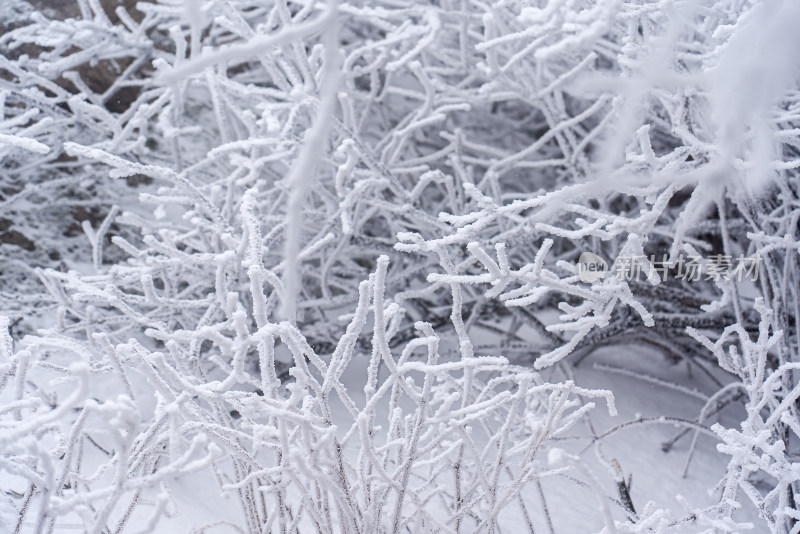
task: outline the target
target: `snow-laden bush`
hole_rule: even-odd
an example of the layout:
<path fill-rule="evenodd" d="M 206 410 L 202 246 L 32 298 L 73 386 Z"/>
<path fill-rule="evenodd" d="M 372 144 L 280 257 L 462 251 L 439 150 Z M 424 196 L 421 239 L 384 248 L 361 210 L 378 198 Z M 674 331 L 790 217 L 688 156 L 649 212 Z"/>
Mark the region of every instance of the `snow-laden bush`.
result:
<path fill-rule="evenodd" d="M 157 45 L 145 36 L 135 35 L 123 25 L 113 25 L 108 17 L 91 18 L 88 3 L 44 2 L 44 12 L 56 16 L 85 13 L 85 20 L 48 20 L 25 0 L 7 0 L 0 8 L 0 161 L 3 169 L 0 196 L 0 266 L 4 274 L 0 283 L 0 306 L 11 319 L 16 332 L 29 332 L 37 325 L 37 318 L 52 313 L 55 307 L 34 271 L 37 267 L 68 268 L 91 263 L 91 254 L 81 224 L 101 225 L 114 203 L 132 206 L 136 204 L 136 186 L 150 179 L 143 176 L 111 183 L 97 164 L 68 157 L 63 150 L 63 142 L 100 143 L 109 150 L 123 152 L 136 159 L 151 152 L 126 132 L 132 114 L 131 101 L 150 85 L 145 76 L 148 62 L 158 54 Z M 117 260 L 121 255 L 111 251 L 108 258 Z M 126 229 L 114 226 L 117 234 Z"/>
<path fill-rule="evenodd" d="M 510 365 L 503 357 L 469 356 L 456 360 L 441 358 L 439 337 L 429 323 L 417 322 L 417 336 L 397 351 L 388 346 L 397 332 L 402 309 L 385 299 L 384 284 L 389 258 L 380 257 L 376 273 L 360 285 L 359 304 L 333 354 L 323 360 L 290 322 L 272 323 L 259 316 L 267 298 L 259 286 L 219 294 L 227 302 L 224 316 L 192 330 L 174 330 L 164 340 L 164 350 L 150 350 L 134 340 L 113 346 L 108 336 L 97 332 L 87 344 L 53 333 L 27 341 L 25 348 L 13 354 L 7 337 L 3 357 L 5 386 L 13 396 L 4 407 L 6 417 L 0 437 L 4 467 L 15 481 L 9 485 L 24 496 L 15 531 L 47 531 L 80 518 L 86 531 L 122 530 L 133 516 L 152 530 L 162 514 L 169 513 L 172 481 L 193 471 L 212 468 L 223 490 L 238 497 L 245 531 L 394 532 L 423 530 L 494 532 L 498 518 L 519 506 L 530 525 L 529 511 L 520 494 L 544 477 L 559 475 L 563 468 L 549 469 L 539 458 L 549 442 L 568 431 L 595 405 L 583 399 L 601 396 L 613 411 L 611 392 L 580 389 L 571 382 L 551 384 L 532 371 Z M 48 392 L 26 383 L 28 375 L 78 381 L 70 395 L 56 403 Z M 372 354 L 364 365 L 353 355 L 372 309 Z M 281 383 L 274 368 L 277 353 L 290 354 L 292 381 Z M 155 512 L 139 510 L 148 493 L 156 495 Z M 241 292 L 257 304 L 249 310 L 242 307 Z M 71 425 L 59 425 L 75 409 Z M 209 344 L 206 353 L 196 353 L 200 344 Z M 251 330 L 252 312 L 259 326 Z"/>
<path fill-rule="evenodd" d="M 19 249 L 0 246 L 0 255 L 23 284 L 3 283 L 3 304 L 18 319 L 55 307 L 38 335 L 4 343 L 2 469 L 12 475 L 2 517 L 18 531 L 51 531 L 77 521 L 92 532 L 150 530 L 177 509 L 174 485 L 190 472 L 211 470 L 221 495 L 237 495 L 243 532 L 497 531 L 509 513 L 533 531 L 531 516 L 542 513 L 527 498 L 545 476 L 565 476 L 596 493 L 607 532 L 668 532 L 691 527 L 741 531 L 735 512 L 749 500 L 770 532 L 797 532 L 800 491 L 798 464 L 798 243 L 796 34 L 799 10 L 792 2 L 624 2 L 616 1 L 352 3 L 236 0 L 139 2 L 134 11 L 97 0 L 81 0 L 80 19 L 50 20 L 38 13 L 0 38 L 0 97 L 4 200 L 17 231 L 1 242 L 63 252 L 63 266 L 37 270 L 40 287 L 31 283 L 31 265 L 48 266 L 45 257 L 18 260 Z M 653 503 L 634 508 L 625 480 L 611 468 L 617 487 L 605 488 L 579 456 L 552 450 L 550 443 L 587 413 L 586 396 L 610 396 L 517 365 L 563 369 L 599 348 L 633 342 L 646 344 L 713 377 L 720 385 L 682 435 L 713 434 L 731 460 L 715 506 L 668 510 Z M 81 220 L 87 246 L 64 245 L 63 229 L 50 220 L 65 210 Z M 713 425 L 713 415 L 730 403 L 744 404 L 746 418 L 739 429 Z M 587 251 L 608 262 L 607 276 L 586 281 L 577 262 Z M 759 262 L 758 276 L 723 276 L 736 260 Z M 74 392 L 49 384 L 54 374 L 79 380 Z M 480 328 L 494 330 L 490 340 L 472 341 Z"/>

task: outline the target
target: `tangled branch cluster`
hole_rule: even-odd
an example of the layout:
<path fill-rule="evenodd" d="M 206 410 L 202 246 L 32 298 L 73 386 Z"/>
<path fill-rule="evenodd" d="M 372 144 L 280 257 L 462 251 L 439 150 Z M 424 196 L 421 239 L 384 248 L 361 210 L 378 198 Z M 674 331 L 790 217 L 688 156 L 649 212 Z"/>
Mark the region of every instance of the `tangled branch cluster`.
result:
<path fill-rule="evenodd" d="M 17 531 L 51 532 L 77 521 L 89 532 L 148 531 L 175 513 L 174 482 L 204 470 L 213 473 L 221 493 L 239 501 L 243 532 L 497 532 L 506 513 L 533 531 L 531 495 L 543 477 L 561 476 L 590 487 L 600 498 L 607 532 L 670 532 L 692 522 L 721 532 L 746 528 L 734 518 L 742 500 L 751 500 L 771 532 L 798 532 L 798 362 L 798 109 L 794 56 L 798 10 L 793 3 L 624 1 L 487 2 L 452 0 L 430 3 L 219 0 L 165 0 L 125 3 L 79 0 L 74 13 L 52 18 L 17 0 L 15 17 L 0 38 L 0 157 L 3 166 L 0 232 L 3 310 L 23 333 L 46 327 L 16 342 L 4 337 L 0 369 L 0 468 L 14 479 L 4 491 L 1 519 Z M 699 368 L 728 373 L 690 428 L 705 429 L 716 402 L 743 402 L 748 416 L 740 429 L 713 427 L 731 461 L 715 507 L 670 511 L 649 503 L 639 512 L 609 494 L 572 454 L 552 454 L 550 468 L 539 453 L 587 414 L 597 396 L 613 407 L 611 394 L 553 381 L 535 371 L 585 357 L 598 346 L 642 340 Z M 575 261 L 587 250 L 613 261 L 624 256 L 742 254 L 762 256 L 765 267 L 756 283 L 720 279 L 683 283 L 653 275 L 644 283 L 607 278 L 588 284 L 579 279 Z M 496 343 L 474 344 L 474 331 L 494 328 Z M 770 488 L 762 493 L 752 480 L 764 475 Z M 521 326 L 532 327 L 534 338 L 517 336 Z"/>

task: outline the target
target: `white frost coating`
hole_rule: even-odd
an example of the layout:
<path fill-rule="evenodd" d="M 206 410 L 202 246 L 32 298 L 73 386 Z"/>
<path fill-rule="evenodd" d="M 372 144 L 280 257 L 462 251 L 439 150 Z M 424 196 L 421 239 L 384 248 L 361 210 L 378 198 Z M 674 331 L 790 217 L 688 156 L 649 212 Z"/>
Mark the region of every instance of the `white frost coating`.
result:
<path fill-rule="evenodd" d="M 42 143 L 39 142 L 34 139 L 4 134 L 0 133 L 0 145 L 5 144 L 10 145 L 40 154 L 46 154 L 50 152 L 50 148 Z"/>
<path fill-rule="evenodd" d="M 580 519 L 625 534 L 752 530 L 781 534 L 797 530 L 800 272 L 798 265 L 800 97 L 797 87 L 797 2 L 595 0 L 396 2 L 349 1 L 339 5 L 288 0 L 148 1 L 110 13 L 100 0 L 79 0 L 80 20 L 47 20 L 47 12 L 24 14 L 27 23 L 0 35 L 0 311 L 0 460 L 0 531 L 49 532 L 233 531 L 246 533 L 587 532 Z M 714 277 L 725 265 L 758 255 L 759 278 Z M 603 276 L 583 278 L 577 262 L 586 253 L 606 269 Z M 673 489 L 692 492 L 688 500 L 664 500 Z M 2 14 L 25 3 L 0 2 Z"/>
<path fill-rule="evenodd" d="M 33 6 L 28 2 L 24 0 L 5 0 L 0 6 L 0 24 L 9 25 L 16 23 L 25 22 L 29 21 L 31 13 L 35 12 Z"/>
<path fill-rule="evenodd" d="M 248 59 L 277 47 L 309 36 L 329 28 L 335 22 L 335 9 L 328 8 L 324 15 L 313 21 L 282 29 L 279 33 L 257 36 L 247 43 L 229 46 L 200 56 L 195 58 L 195 47 L 192 48 L 192 60 L 174 68 L 170 71 L 162 74 L 161 79 L 166 83 L 170 84 L 175 83 L 193 74 L 201 72 L 209 67 L 235 59 L 240 61 Z"/>
<path fill-rule="evenodd" d="M 774 179 L 773 161 L 779 159 L 774 142 L 775 128 L 771 123 L 771 109 L 781 98 L 786 91 L 793 88 L 800 70 L 800 59 L 796 56 L 800 44 L 800 36 L 795 23 L 800 19 L 800 3 L 784 0 L 773 5 L 759 4 L 736 20 L 730 39 L 721 48 L 719 61 L 708 73 L 713 116 L 717 125 L 723 164 L 734 165 L 734 158 L 742 157 L 753 164 L 739 172 L 733 171 L 727 179 L 742 180 L 747 191 L 752 194 L 760 194 Z M 742 110 L 733 114 L 732 109 Z"/>
<path fill-rule="evenodd" d="M 285 265 L 283 279 L 286 292 L 281 309 L 284 319 L 295 323 L 297 310 L 297 296 L 300 290 L 300 276 L 298 272 L 298 256 L 301 250 L 302 228 L 305 197 L 314 183 L 314 175 L 319 164 L 319 150 L 327 144 L 338 92 L 339 80 L 339 55 L 336 43 L 338 32 L 338 0 L 331 0 L 327 15 L 322 19 L 327 23 L 323 38 L 323 44 L 325 51 L 317 112 L 311 129 L 306 132 L 304 140 L 287 181 L 290 189 L 286 223 L 287 227 L 285 251 Z"/>

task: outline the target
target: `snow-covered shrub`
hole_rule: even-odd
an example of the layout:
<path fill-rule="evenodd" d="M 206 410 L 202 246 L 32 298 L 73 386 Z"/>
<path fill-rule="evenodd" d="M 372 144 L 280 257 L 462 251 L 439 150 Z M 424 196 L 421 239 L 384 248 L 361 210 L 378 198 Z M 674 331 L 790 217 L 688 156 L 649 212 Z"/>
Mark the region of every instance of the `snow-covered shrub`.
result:
<path fill-rule="evenodd" d="M 6 353 L 4 467 L 28 482 L 8 507 L 43 528 L 77 513 L 88 530 L 139 528 L 174 509 L 174 483 L 191 470 L 212 469 L 223 492 L 238 494 L 245 531 L 496 531 L 503 507 L 515 500 L 532 531 L 525 495 L 544 475 L 575 476 L 597 494 L 607 532 L 670 532 L 688 525 L 731 532 L 744 528 L 733 512 L 750 500 L 771 532 L 797 531 L 798 350 L 796 61 L 798 8 L 791 2 L 450 1 L 397 4 L 236 0 L 139 2 L 134 12 L 92 0 L 78 2 L 80 20 L 50 20 L 34 12 L 29 23 L 0 37 L 0 45 L 19 52 L 2 58 L 0 148 L 12 190 L 13 224 L 39 250 L 59 249 L 61 235 L 39 214 L 43 202 L 95 207 L 82 225 L 88 246 L 70 251 L 61 267 L 37 271 L 57 312 L 50 328 Z M 586 412 L 582 397 L 597 395 L 557 376 L 599 347 L 643 342 L 719 383 L 684 435 L 707 433 L 722 405 L 742 403 L 747 416 L 740 429 L 712 426 L 731 462 L 714 507 L 667 510 L 653 503 L 635 509 L 621 474 L 608 489 L 573 453 L 551 453 L 555 471 L 547 471 L 533 455 Z M 47 371 L 78 377 L 94 397 L 75 413 L 46 391 Z M 586 282 L 577 269 L 587 251 L 609 264 L 607 276 Z M 728 262 L 759 261 L 759 276 L 725 276 Z M 119 179 L 150 184 L 134 203 Z M 83 79 L 93 68 L 109 81 L 98 89 Z M 72 457 L 89 446 L 88 472 Z M 33 314 L 38 295 L 15 315 Z M 512 362 L 473 355 L 504 353 Z M 31 262 L 18 262 L 18 271 L 29 277 Z M 348 327 L 338 319 L 355 308 Z M 16 443 L 25 434 L 48 438 Z M 481 328 L 494 334 L 472 342 Z"/>
<path fill-rule="evenodd" d="M 240 291 L 220 287 L 218 297 L 226 302 L 224 316 L 188 330 L 177 329 L 161 338 L 165 350 L 152 350 L 133 340 L 113 346 L 106 334 L 95 333 L 90 344 L 53 333 L 26 340 L 23 349 L 13 353 L 8 336 L 3 343 L 4 392 L 8 394 L 0 440 L 4 468 L 15 481 L 8 486 L 24 497 L 15 530 L 39 532 L 80 520 L 87 531 L 121 530 L 132 517 L 151 530 L 170 509 L 173 480 L 200 469 L 213 469 L 223 493 L 237 496 L 246 531 L 392 532 L 426 530 L 493 532 L 508 509 L 518 507 L 530 526 L 530 513 L 520 494 L 544 477 L 558 475 L 563 469 L 548 469 L 536 456 L 552 439 L 564 434 L 595 405 L 582 399 L 601 396 L 614 411 L 611 392 L 580 389 L 571 382 L 551 384 L 532 371 L 509 365 L 505 358 L 464 354 L 456 360 L 441 357 L 439 336 L 427 322 L 416 323 L 417 335 L 400 350 L 390 349 L 403 310 L 383 296 L 388 257 L 380 257 L 376 272 L 360 286 L 358 305 L 332 356 L 323 361 L 291 322 L 272 323 L 263 318 L 266 296 L 258 284 Z M 65 399 L 27 382 L 30 375 L 79 382 Z M 372 309 L 372 355 L 363 364 L 353 353 Z M 278 353 L 291 355 L 293 380 L 282 384 L 274 369 Z M 206 342 L 213 356 L 207 357 L 215 368 L 205 365 L 196 352 Z M 148 492 L 157 492 L 154 510 L 142 504 Z M 240 292 L 247 292 L 254 305 L 244 309 Z M 6 527 L 15 527 L 10 516 L 5 516 Z M 463 340 L 462 349 L 467 354 L 470 341 Z M 265 269 L 256 261 L 251 272 Z"/>
<path fill-rule="evenodd" d="M 124 24 L 114 24 L 97 3 L 39 3 L 45 13 L 58 17 L 83 13 L 83 21 L 48 19 L 25 0 L 8 0 L 0 9 L 0 156 L 3 172 L 0 181 L 0 264 L 4 273 L 0 285 L 0 306 L 22 333 L 31 331 L 38 323 L 37 318 L 56 309 L 34 271 L 39 267 L 68 269 L 91 264 L 89 248 L 81 225 L 101 225 L 115 203 L 134 206 L 138 192 L 134 187 L 150 179 L 132 176 L 127 182 L 110 182 L 93 162 L 75 160 L 63 152 L 64 141 L 98 144 L 115 153 L 125 153 L 134 158 L 149 159 L 151 151 L 145 145 L 145 139 L 130 135 L 131 117 L 145 99 L 140 97 L 149 84 L 147 75 L 149 61 L 160 52 L 148 35 L 137 34 Z M 108 258 L 115 261 L 120 255 L 111 251 Z M 126 231 L 115 226 L 116 233 Z"/>
<path fill-rule="evenodd" d="M 793 162 L 785 160 L 796 142 L 793 115 L 796 65 L 789 54 L 797 42 L 793 25 L 799 11 L 787 2 L 768 13 L 765 4 L 689 6 L 682 13 L 656 4 L 616 13 L 609 2 L 581 12 L 554 2 L 544 9 L 524 8 L 517 19 L 529 25 L 478 46 L 493 50 L 495 63 L 538 74 L 524 90 L 560 102 L 585 102 L 533 144 L 499 159 L 485 159 L 483 179 L 464 187 L 476 206 L 467 213 L 443 213 L 438 219 L 451 225 L 449 233 L 431 240 L 414 233 L 401 234 L 397 249 L 438 257 L 441 272 L 429 274 L 430 291 L 456 284 L 479 288 L 483 298 L 499 300 L 507 306 L 542 310 L 561 300 L 559 321 L 543 329 L 534 312 L 523 316 L 547 334 L 534 363 L 538 369 L 553 365 L 575 351 L 587 353 L 604 344 L 640 340 L 682 358 L 707 360 L 709 348 L 718 364 L 737 378 L 714 395 L 699 414 L 698 423 L 707 424 L 707 411 L 734 391 L 743 390 L 748 416 L 740 431 L 713 427 L 725 442 L 720 451 L 733 457 L 717 508 L 690 513 L 692 520 L 702 516 L 719 528 L 742 528 L 726 522 L 742 497 L 753 501 L 772 532 L 797 531 L 798 475 L 792 444 L 797 438 L 799 385 L 793 372 L 799 347 L 796 317 L 797 189 Z M 573 177 L 529 195 L 513 195 L 489 183 L 518 168 L 517 163 L 557 168 L 567 163 Z M 578 271 L 579 256 L 588 250 L 610 259 L 609 276 L 586 283 Z M 746 278 L 719 265 L 724 257 L 762 266 Z M 697 259 L 696 275 L 675 280 L 676 271 L 686 255 Z M 555 154 L 542 154 L 549 136 L 564 136 Z M 525 77 L 518 71 L 501 82 L 506 89 Z M 567 19 L 580 38 L 564 37 Z M 535 47 L 521 37 L 536 34 Z M 697 331 L 714 332 L 714 343 Z M 587 146 L 600 153 L 586 159 Z M 753 481 L 770 488 L 763 495 Z M 752 342 L 749 331 L 757 331 L 758 342 Z M 770 306 L 758 305 L 757 293 Z M 607 68 L 595 68 L 602 57 Z"/>

